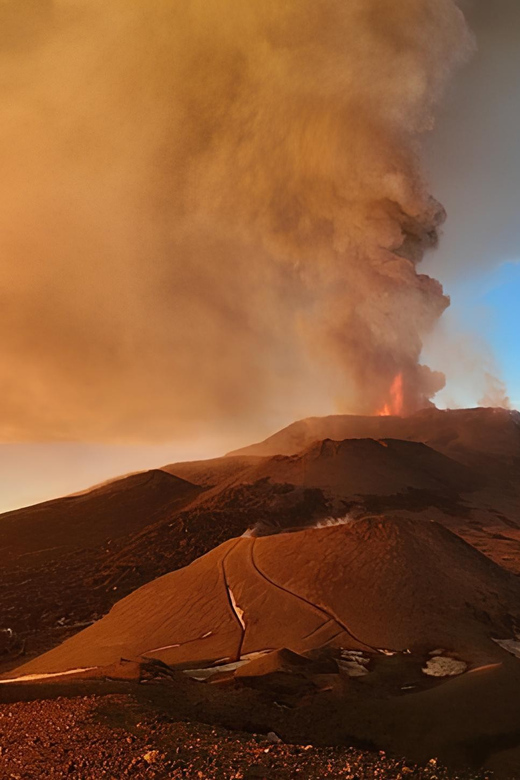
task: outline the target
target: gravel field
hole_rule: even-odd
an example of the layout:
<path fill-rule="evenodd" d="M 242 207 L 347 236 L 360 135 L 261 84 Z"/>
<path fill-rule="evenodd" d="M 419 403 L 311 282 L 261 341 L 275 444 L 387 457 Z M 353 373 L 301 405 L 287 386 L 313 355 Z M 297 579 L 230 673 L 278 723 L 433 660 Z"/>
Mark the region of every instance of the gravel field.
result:
<path fill-rule="evenodd" d="M 242 734 L 199 724 L 179 722 L 140 704 L 129 695 L 114 694 L 102 696 L 86 696 L 0 705 L 0 779 L 27 780 L 34 778 L 75 778 L 83 780 L 131 778 L 140 779 L 186 778 L 202 780 L 288 780 L 298 777 L 313 780 L 324 778 L 343 778 L 347 780 L 394 780 L 420 778 L 435 780 L 466 780 L 491 777 L 483 774 L 455 774 L 440 767 L 433 758 L 426 767 L 417 767 L 381 754 L 342 748 L 322 748 L 276 743 L 276 736 Z"/>

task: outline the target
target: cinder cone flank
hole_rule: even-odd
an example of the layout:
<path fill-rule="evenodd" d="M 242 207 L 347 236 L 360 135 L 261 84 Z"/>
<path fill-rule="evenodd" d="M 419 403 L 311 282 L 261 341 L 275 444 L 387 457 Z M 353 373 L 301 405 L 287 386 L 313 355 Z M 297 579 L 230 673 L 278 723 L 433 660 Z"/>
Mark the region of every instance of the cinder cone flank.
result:
<path fill-rule="evenodd" d="M 470 469 L 421 443 L 388 439 L 349 439 L 341 441 L 327 439 L 310 445 L 300 453 L 290 456 L 277 456 L 267 459 L 252 468 L 247 474 L 247 480 L 252 481 L 268 477 L 273 481 L 318 488 L 333 496 L 349 496 L 359 494 L 393 494 L 411 489 L 432 490 L 442 489 L 461 491 L 474 489 L 476 485 L 475 475 Z"/>
<path fill-rule="evenodd" d="M 104 618 L 55 649 L 19 668 L 10 677 L 47 673 L 111 664 L 123 657 L 134 661 L 151 656 L 172 665 L 224 659 L 234 660 L 248 653 L 284 647 L 298 653 L 333 642 L 347 648 L 402 650 L 415 647 L 454 649 L 479 662 L 502 652 L 489 637 L 506 636 L 512 619 L 519 617 L 520 585 L 513 577 L 438 524 L 391 518 L 368 518 L 352 524 L 256 539 L 244 538 L 230 540 L 187 567 L 157 579 L 124 598 Z"/>

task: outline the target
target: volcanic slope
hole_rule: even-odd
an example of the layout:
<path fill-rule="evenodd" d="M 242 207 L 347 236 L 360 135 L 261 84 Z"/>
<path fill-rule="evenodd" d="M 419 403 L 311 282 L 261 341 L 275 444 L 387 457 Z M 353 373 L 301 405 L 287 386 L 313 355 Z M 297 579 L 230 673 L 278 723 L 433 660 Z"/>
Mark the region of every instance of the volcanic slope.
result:
<path fill-rule="evenodd" d="M 129 569 L 117 565 L 118 552 L 147 528 L 174 517 L 202 491 L 200 487 L 159 470 L 154 470 L 119 479 L 79 495 L 62 498 L 0 516 L 0 549 L 3 557 L 0 572 L 0 663 L 7 663 L 25 648 L 29 652 L 40 651 L 55 644 L 69 632 L 105 613 L 124 592 L 124 578 L 131 579 L 128 592 L 152 577 L 145 574 L 141 575 L 136 567 Z M 85 587 L 78 589 L 77 582 L 82 582 Z"/>
<path fill-rule="evenodd" d="M 103 485 L 83 493 L 50 501 L 2 515 L 0 521 L 0 546 L 3 568 L 16 563 L 23 557 L 30 557 L 34 561 L 46 561 L 65 551 L 93 547 L 108 540 L 136 533 L 156 521 L 158 516 L 171 512 L 195 497 L 200 491 L 199 487 L 161 470 L 153 470 L 132 475 Z"/>
<path fill-rule="evenodd" d="M 497 458 L 491 470 L 470 466 L 419 441 L 388 439 L 347 439 L 342 441 L 325 440 L 312 443 L 296 454 L 267 456 L 243 460 L 240 456 L 229 458 L 231 468 L 226 469 L 226 458 L 202 463 L 171 465 L 168 470 L 196 482 L 201 472 L 213 487 L 194 501 L 195 505 L 220 512 L 231 495 L 242 489 L 244 505 L 250 508 L 255 494 L 257 505 L 250 515 L 256 534 L 272 533 L 284 528 L 301 526 L 324 519 L 327 515 L 337 517 L 392 512 L 408 517 L 421 517 L 438 521 L 499 563 L 520 573 L 520 492 L 517 477 L 520 461 Z M 476 415 L 473 419 L 486 419 L 485 415 Z"/>
<path fill-rule="evenodd" d="M 421 442 L 457 460 L 473 465 L 496 458 L 504 460 L 520 458 L 520 412 L 494 408 L 481 408 L 454 410 L 440 410 L 432 407 L 406 417 L 390 416 L 367 416 L 341 415 L 309 418 L 293 423 L 261 442 L 235 451 L 229 455 L 244 457 L 278 455 L 293 455 L 303 450 L 313 442 L 327 438 L 338 440 L 357 438 L 390 438 Z"/>
<path fill-rule="evenodd" d="M 472 409 L 468 412 L 424 413 L 404 421 L 370 418 L 368 425 L 405 426 L 419 439 L 423 416 L 430 421 L 431 437 L 437 447 L 442 438 L 450 456 L 420 442 L 378 438 L 312 442 L 296 455 L 239 456 L 175 465 L 113 481 L 79 496 L 68 497 L 0 516 L 0 533 L 4 564 L 0 570 L 0 663 L 11 663 L 24 646 L 29 654 L 43 651 L 107 612 L 119 599 L 159 576 L 186 565 L 223 542 L 253 528 L 257 536 L 306 527 L 335 518 L 385 514 L 439 522 L 502 565 L 520 574 L 520 503 L 517 460 L 513 457 L 517 431 L 515 414 Z M 484 461 L 495 464 L 490 470 L 458 461 L 453 455 L 462 442 L 489 449 Z M 2 661 L 1 632 L 13 630 L 20 640 L 10 644 Z M 436 419 L 440 427 L 434 437 Z"/>
<path fill-rule="evenodd" d="M 263 456 L 239 457 L 228 456 L 199 461 L 181 462 L 164 466 L 162 470 L 205 488 L 217 487 L 235 481 L 267 458 Z"/>
<path fill-rule="evenodd" d="M 236 660 L 247 654 L 285 647 L 300 653 L 332 643 L 341 647 L 364 651 L 449 648 L 473 664 L 491 663 L 504 653 L 491 639 L 514 640 L 513 626 L 520 618 L 520 582 L 438 524 L 391 518 L 369 518 L 348 524 L 262 538 L 232 539 L 188 566 L 149 583 L 115 605 L 104 618 L 47 653 L 18 668 L 10 677 L 50 674 L 110 665 L 123 658 L 131 660 L 156 659 L 170 665 Z"/>
<path fill-rule="evenodd" d="M 420 443 L 396 440 L 352 439 L 338 441 L 328 440 L 312 443 L 300 453 L 292 456 L 276 456 L 263 461 L 238 477 L 250 481 L 267 478 L 275 482 L 323 489 L 331 497 L 345 497 L 368 494 L 391 495 L 408 489 L 455 493 L 470 492 L 478 487 L 478 481 L 472 470 Z"/>
<path fill-rule="evenodd" d="M 0 573 L 0 629 L 12 629 L 20 639 L 9 651 L 7 661 L 25 645 L 28 653 L 41 652 L 59 642 L 64 636 L 106 613 L 116 601 L 154 578 L 188 564 L 221 543 L 252 528 L 256 536 L 303 528 L 331 519 L 389 513 L 423 521 L 436 520 L 503 565 L 520 572 L 520 533 L 514 507 L 505 514 L 500 507 L 506 491 L 487 488 L 484 476 L 419 442 L 371 439 L 317 442 L 295 456 L 228 458 L 168 467 L 179 476 L 160 471 L 148 472 L 110 483 L 79 496 L 65 498 L 0 517 L 5 562 Z"/>
<path fill-rule="evenodd" d="M 389 438 L 421 443 L 472 470 L 474 477 L 473 488 L 468 490 L 469 483 L 460 470 L 452 472 L 462 477 L 456 492 L 448 490 L 441 483 L 435 491 L 413 488 L 413 475 L 408 490 L 385 494 L 375 479 L 352 494 L 365 494 L 361 500 L 354 500 L 361 510 L 372 512 L 403 512 L 409 515 L 424 512 L 460 535 L 480 550 L 516 573 L 520 573 L 520 431 L 520 413 L 510 410 L 477 408 L 460 410 L 424 410 L 409 417 L 359 417 L 346 415 L 302 420 L 291 425 L 260 443 L 236 452 L 235 457 L 276 455 L 295 456 L 316 442 L 328 438 L 335 440 L 369 437 L 384 442 Z M 366 483 L 370 482 L 371 468 L 367 462 Z"/>

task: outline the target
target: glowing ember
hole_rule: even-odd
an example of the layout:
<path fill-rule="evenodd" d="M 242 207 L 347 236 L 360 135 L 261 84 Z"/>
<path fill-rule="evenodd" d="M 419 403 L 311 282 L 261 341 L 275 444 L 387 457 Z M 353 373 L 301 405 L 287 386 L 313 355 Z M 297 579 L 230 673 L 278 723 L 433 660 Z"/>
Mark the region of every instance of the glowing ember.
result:
<path fill-rule="evenodd" d="M 403 410 L 403 376 L 400 372 L 394 379 L 390 388 L 390 398 L 381 409 L 377 412 L 377 416 L 392 416 L 390 415 L 398 416 L 402 414 Z"/>

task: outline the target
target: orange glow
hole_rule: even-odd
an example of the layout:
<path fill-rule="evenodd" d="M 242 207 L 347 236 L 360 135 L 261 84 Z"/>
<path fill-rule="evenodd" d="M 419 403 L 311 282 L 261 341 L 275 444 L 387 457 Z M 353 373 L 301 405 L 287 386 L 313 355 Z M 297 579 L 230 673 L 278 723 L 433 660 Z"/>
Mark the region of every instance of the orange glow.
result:
<path fill-rule="evenodd" d="M 392 416 L 390 415 L 398 416 L 402 414 L 403 410 L 403 376 L 400 372 L 394 379 L 390 388 L 390 398 L 381 409 L 377 412 L 377 416 Z"/>

